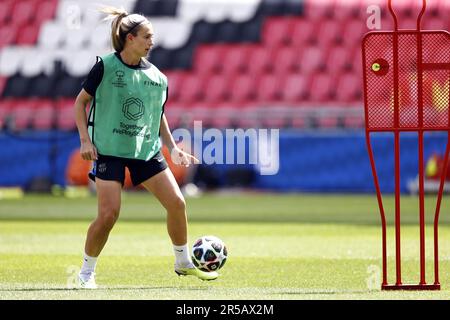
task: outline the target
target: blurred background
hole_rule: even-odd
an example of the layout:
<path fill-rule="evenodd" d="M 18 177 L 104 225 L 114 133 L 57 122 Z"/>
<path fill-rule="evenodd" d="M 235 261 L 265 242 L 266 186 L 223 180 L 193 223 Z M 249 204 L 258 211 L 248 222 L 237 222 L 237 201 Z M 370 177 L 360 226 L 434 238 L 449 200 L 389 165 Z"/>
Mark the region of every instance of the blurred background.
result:
<path fill-rule="evenodd" d="M 81 160 L 78 153 L 79 139 L 74 120 L 73 105 L 82 83 L 99 55 L 110 53 L 110 25 L 97 10 L 99 5 L 123 6 L 127 11 L 146 15 L 152 23 L 156 34 L 155 47 L 150 54 L 150 61 L 166 74 L 169 80 L 169 97 L 165 110 L 172 130 L 179 128 L 192 129 L 194 121 L 202 120 L 203 128 L 280 128 L 279 171 L 274 175 L 260 175 L 254 165 L 200 165 L 190 172 L 171 166 L 183 190 L 194 195 L 200 190 L 218 190 L 230 188 L 284 192 L 317 192 L 360 193 L 375 192 L 365 143 L 361 51 L 362 36 L 369 31 L 367 21 L 375 13 L 367 10 L 373 4 L 381 9 L 380 24 L 381 30 L 391 30 L 393 25 L 384 0 L 108 0 L 101 1 L 43 0 L 0 0 L 0 177 L 1 197 L 13 196 L 18 192 L 64 192 L 69 187 L 87 187 L 90 164 Z M 375 135 L 374 148 L 383 192 L 393 192 L 393 145 L 391 135 Z M 417 144 L 415 135 L 404 135 L 402 139 L 402 192 L 414 192 L 414 180 L 417 174 Z M 446 135 L 426 135 L 427 175 L 430 191 L 442 168 L 440 160 L 445 149 Z M 423 24 L 424 29 L 449 29 L 450 1 L 430 0 Z M 421 1 L 399 0 L 394 2 L 403 28 L 414 27 Z"/>

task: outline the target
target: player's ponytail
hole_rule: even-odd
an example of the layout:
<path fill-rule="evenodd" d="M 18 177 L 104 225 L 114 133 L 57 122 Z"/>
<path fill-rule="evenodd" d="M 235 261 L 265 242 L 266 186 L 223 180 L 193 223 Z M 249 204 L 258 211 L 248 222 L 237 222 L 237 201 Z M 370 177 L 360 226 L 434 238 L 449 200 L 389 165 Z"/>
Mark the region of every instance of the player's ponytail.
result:
<path fill-rule="evenodd" d="M 126 40 L 126 35 L 130 33 L 135 36 L 136 36 L 139 29 L 142 24 L 150 22 L 143 16 L 138 14 L 130 14 L 122 8 L 117 8 L 109 6 L 100 9 L 101 12 L 108 14 L 108 16 L 104 19 L 107 20 L 112 19 L 111 28 L 111 40 L 113 48 L 118 52 L 121 52 L 124 48 Z"/>

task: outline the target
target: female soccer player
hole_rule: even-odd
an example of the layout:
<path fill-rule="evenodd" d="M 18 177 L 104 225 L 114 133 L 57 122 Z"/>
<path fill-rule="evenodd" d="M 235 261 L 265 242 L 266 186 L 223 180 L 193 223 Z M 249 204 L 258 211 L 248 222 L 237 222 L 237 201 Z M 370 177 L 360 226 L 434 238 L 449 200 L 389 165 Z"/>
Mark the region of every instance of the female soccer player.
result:
<path fill-rule="evenodd" d="M 125 167 L 129 168 L 131 179 L 134 185 L 142 184 L 146 189 L 153 193 L 167 211 L 167 229 L 172 242 L 175 255 L 175 272 L 179 275 L 192 275 L 204 280 L 215 280 L 218 276 L 217 272 L 204 272 L 195 268 L 192 263 L 187 242 L 187 221 L 185 200 L 161 152 L 161 139 L 171 152 L 172 161 L 179 165 L 188 166 L 199 161 L 196 158 L 178 148 L 171 134 L 164 112 L 164 106 L 167 99 L 167 77 L 145 58 L 153 45 L 153 29 L 151 24 L 144 16 L 137 14 L 129 14 L 121 9 L 109 7 L 102 9 L 112 20 L 111 40 L 115 52 L 103 56 L 93 67 L 84 83 L 75 103 L 75 115 L 81 143 L 80 152 L 83 160 L 94 160 L 94 166 L 90 176 L 96 183 L 98 202 L 98 215 L 89 227 L 86 238 L 84 259 L 78 279 L 82 288 L 96 288 L 95 275 L 95 268 L 97 260 L 119 215 L 121 202 L 121 191 L 125 176 Z M 85 107 L 90 102 L 90 111 L 88 118 Z"/>

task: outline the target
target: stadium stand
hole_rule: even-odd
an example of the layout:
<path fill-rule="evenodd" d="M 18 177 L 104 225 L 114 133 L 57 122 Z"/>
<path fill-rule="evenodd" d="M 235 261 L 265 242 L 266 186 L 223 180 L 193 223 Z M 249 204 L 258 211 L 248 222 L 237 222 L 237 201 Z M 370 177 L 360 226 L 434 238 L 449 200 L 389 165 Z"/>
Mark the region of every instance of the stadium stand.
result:
<path fill-rule="evenodd" d="M 150 55 L 150 61 L 169 76 L 169 99 L 165 109 L 173 128 L 180 126 L 192 126 L 194 120 L 205 120 L 210 125 L 222 127 L 239 125 L 274 126 L 301 128 L 363 128 L 362 107 L 360 41 L 368 30 L 366 24 L 368 1 L 361 0 L 136 0 L 105 0 L 102 4 L 120 6 L 130 11 L 145 14 L 152 22 L 156 33 L 155 46 Z M 68 0 L 1 0 L 0 6 L 0 129 L 12 124 L 16 130 L 57 128 L 63 130 L 74 130 L 75 126 L 70 107 L 96 57 L 110 51 L 108 22 L 104 22 L 94 2 L 85 0 L 75 2 Z M 424 28 L 447 29 L 449 24 L 445 14 L 450 7 L 445 0 L 431 2 L 430 16 L 434 19 L 424 19 Z M 406 0 L 395 2 L 403 19 L 413 16 L 417 6 Z M 382 10 L 382 29 L 391 28 L 386 12 Z M 377 4 L 385 9 L 385 1 L 370 1 Z"/>

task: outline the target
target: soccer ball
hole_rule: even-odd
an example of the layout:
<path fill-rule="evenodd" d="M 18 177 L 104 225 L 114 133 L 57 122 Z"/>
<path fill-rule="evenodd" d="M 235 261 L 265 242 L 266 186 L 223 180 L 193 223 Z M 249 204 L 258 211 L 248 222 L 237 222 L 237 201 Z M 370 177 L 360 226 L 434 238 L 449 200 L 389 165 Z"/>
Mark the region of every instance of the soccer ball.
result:
<path fill-rule="evenodd" d="M 196 267 L 203 271 L 209 272 L 216 271 L 221 268 L 222 268 L 226 261 L 227 257 L 227 249 L 223 241 L 217 237 L 213 236 L 203 236 L 195 241 L 192 248 L 192 261 Z"/>

